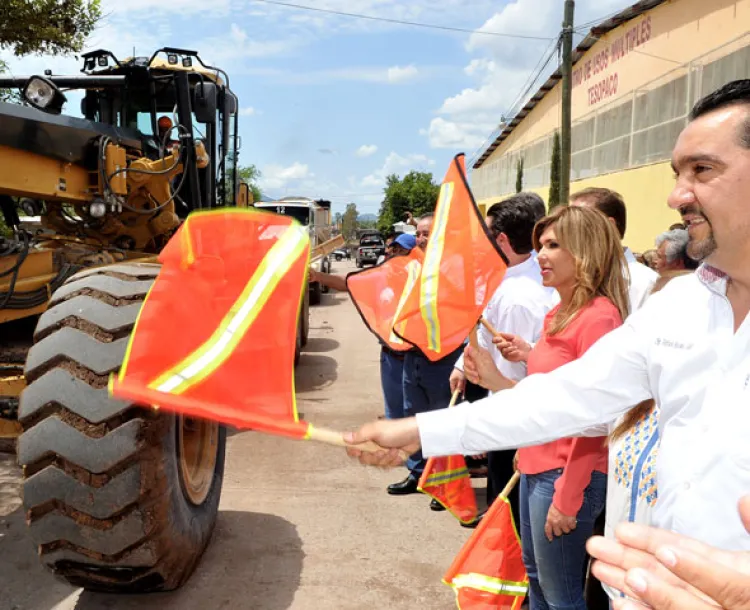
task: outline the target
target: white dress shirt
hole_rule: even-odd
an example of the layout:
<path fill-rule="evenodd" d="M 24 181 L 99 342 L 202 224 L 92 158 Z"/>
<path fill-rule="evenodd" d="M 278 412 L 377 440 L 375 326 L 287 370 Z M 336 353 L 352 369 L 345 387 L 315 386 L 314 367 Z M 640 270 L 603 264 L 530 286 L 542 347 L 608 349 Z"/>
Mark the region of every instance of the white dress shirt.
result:
<path fill-rule="evenodd" d="M 624 250 L 629 272 L 629 304 L 631 313 L 641 308 L 651 293 L 655 284 L 659 277 L 658 273 L 646 266 L 638 262 L 630 249 L 625 246 Z"/>
<path fill-rule="evenodd" d="M 537 342 L 541 333 L 545 316 L 551 307 L 547 290 L 542 287 L 540 268 L 534 256 L 525 261 L 508 268 L 502 282 L 491 298 L 483 313 L 483 317 L 498 331 L 516 335 L 531 343 Z M 478 344 L 489 351 L 498 370 L 508 379 L 519 381 L 526 376 L 526 362 L 513 363 L 504 359 L 499 351 L 492 343 L 492 335 L 484 326 L 480 326 L 478 333 Z M 463 370 L 463 354 L 454 367 Z"/>
<path fill-rule="evenodd" d="M 600 339 L 583 357 L 548 374 L 529 376 L 515 387 L 469 405 L 417 415 L 424 456 L 476 453 L 542 444 L 559 438 L 581 435 L 585 429 L 611 422 L 642 400 L 653 397 L 660 406 L 659 427 L 661 445 L 656 463 L 659 497 L 652 518 L 656 526 L 690 536 L 722 549 L 750 551 L 750 537 L 740 521 L 737 505 L 740 498 L 750 492 L 750 315 L 734 333 L 734 315 L 726 295 L 727 279 L 721 272 L 703 265 L 696 274 L 675 278 L 617 329 Z"/>

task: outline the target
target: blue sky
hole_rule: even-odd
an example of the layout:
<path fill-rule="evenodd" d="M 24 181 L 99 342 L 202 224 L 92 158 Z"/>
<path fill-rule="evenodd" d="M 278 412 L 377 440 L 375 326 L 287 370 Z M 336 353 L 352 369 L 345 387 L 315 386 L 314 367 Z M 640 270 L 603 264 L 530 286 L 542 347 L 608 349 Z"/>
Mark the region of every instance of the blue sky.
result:
<path fill-rule="evenodd" d="M 105 17 L 88 42 L 87 48 L 108 48 L 118 56 L 147 55 L 162 45 L 198 49 L 205 61 L 221 66 L 230 74 L 232 88 L 240 97 L 241 164 L 255 163 L 263 173 L 261 187 L 271 196 L 300 195 L 332 199 L 336 212 L 353 200 L 361 213 L 377 213 L 387 173 L 405 174 L 412 169 L 432 172 L 440 181 L 452 155 L 462 151 L 471 156 L 497 126 L 503 113 L 509 110 L 549 43 L 541 40 L 522 40 L 402 26 L 271 5 L 253 0 L 180 0 L 161 4 L 148 0 L 102 0 Z M 557 35 L 562 18 L 563 0 L 315 0 L 295 0 L 300 5 L 453 27 L 551 38 Z M 14 74 L 28 74 L 50 68 L 55 73 L 76 73 L 80 67 L 74 58 L 15 58 L 5 51 L 0 57 L 8 62 Z M 631 4 L 629 0 L 578 0 L 576 24 L 597 20 Z"/>

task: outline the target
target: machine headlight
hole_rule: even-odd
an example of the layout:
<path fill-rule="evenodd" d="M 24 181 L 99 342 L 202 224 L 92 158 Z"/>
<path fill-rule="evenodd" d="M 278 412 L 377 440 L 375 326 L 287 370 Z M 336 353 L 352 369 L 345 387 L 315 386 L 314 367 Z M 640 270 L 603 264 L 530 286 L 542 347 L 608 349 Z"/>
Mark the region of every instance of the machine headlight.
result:
<path fill-rule="evenodd" d="M 34 76 L 29 79 L 24 88 L 22 94 L 25 100 L 38 109 L 57 114 L 61 112 L 63 104 L 68 100 L 65 96 L 53 82 L 48 79 L 38 76 Z"/>
<path fill-rule="evenodd" d="M 101 218 L 105 216 L 107 211 L 107 207 L 105 201 L 95 201 L 90 204 L 89 209 L 89 214 L 94 218 Z"/>

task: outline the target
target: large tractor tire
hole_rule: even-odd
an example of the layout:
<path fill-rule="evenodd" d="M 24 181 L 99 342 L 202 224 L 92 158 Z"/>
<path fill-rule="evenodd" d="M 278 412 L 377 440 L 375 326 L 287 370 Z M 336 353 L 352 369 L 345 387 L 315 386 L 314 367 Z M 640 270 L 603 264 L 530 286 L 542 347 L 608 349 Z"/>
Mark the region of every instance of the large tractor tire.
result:
<path fill-rule="evenodd" d="M 300 315 L 300 346 L 304 347 L 308 344 L 310 325 L 310 315 L 309 311 L 310 301 L 309 291 L 305 290 L 302 302 L 302 305 Z"/>
<path fill-rule="evenodd" d="M 315 306 L 320 304 L 322 299 L 322 285 L 318 282 L 312 282 L 309 287 L 310 292 L 309 299 L 309 304 Z"/>
<path fill-rule="evenodd" d="M 218 424 L 177 416 L 109 398 L 107 386 L 109 374 L 118 371 L 139 309 L 159 269 L 158 265 L 122 264 L 80 272 L 54 293 L 48 310 L 40 318 L 25 369 L 28 386 L 21 395 L 19 416 L 25 429 L 18 443 L 18 460 L 24 467 L 24 502 L 30 534 L 37 546 L 42 563 L 75 586 L 92 590 L 127 593 L 172 590 L 187 581 L 209 542 L 216 521 L 224 468 L 226 430 Z"/>
<path fill-rule="evenodd" d="M 305 289 L 301 304 L 298 321 L 294 359 L 294 366 L 297 367 L 300 361 L 303 349 L 307 344 L 309 336 L 309 290 Z"/>
<path fill-rule="evenodd" d="M 331 272 L 331 267 L 330 258 L 326 257 L 322 263 L 322 269 L 323 273 L 330 274 Z M 321 288 L 322 294 L 326 294 L 330 293 L 330 286 L 322 286 Z"/>

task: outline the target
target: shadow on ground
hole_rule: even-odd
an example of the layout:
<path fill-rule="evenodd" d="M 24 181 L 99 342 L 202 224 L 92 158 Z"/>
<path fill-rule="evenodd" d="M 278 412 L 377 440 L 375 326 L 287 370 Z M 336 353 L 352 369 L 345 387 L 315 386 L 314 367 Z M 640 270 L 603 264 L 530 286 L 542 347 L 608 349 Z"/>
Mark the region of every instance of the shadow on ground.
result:
<path fill-rule="evenodd" d="M 13 455 L 0 455 L 0 575 L 0 610 L 50 610 L 66 599 L 76 590 L 72 587 L 58 581 L 41 564 L 36 553 L 36 549 L 27 532 L 24 512 L 21 502 L 21 473 Z"/>
<path fill-rule="evenodd" d="M 332 292 L 321 294 L 321 301 L 317 305 L 311 306 L 316 308 L 325 307 L 329 307 L 337 305 L 340 301 L 345 299 L 349 299 L 348 293 L 344 292 Z"/>
<path fill-rule="evenodd" d="M 336 349 L 340 346 L 339 342 L 333 339 L 322 337 L 310 337 L 303 350 L 304 353 L 321 353 L 330 352 Z"/>
<path fill-rule="evenodd" d="M 181 590 L 168 593 L 140 595 L 112 595 L 82 592 L 74 608 L 78 610 L 229 610 L 239 609 L 286 610 L 292 605 L 296 591 L 299 587 L 304 557 L 301 540 L 294 525 L 279 517 L 267 514 L 231 511 L 221 511 L 211 544 L 190 580 Z"/>
<path fill-rule="evenodd" d="M 121 595 L 92 593 L 75 588 L 57 579 L 42 566 L 26 528 L 24 511 L 21 505 L 21 477 L 14 456 L 0 455 L 0 583 L 0 610 L 200 610 L 231 609 L 286 610 L 291 606 L 300 583 L 304 557 L 302 542 L 294 525 L 282 518 L 268 514 L 237 511 L 220 511 L 212 541 L 193 575 L 184 587 L 175 592 L 137 595 Z"/>
<path fill-rule="evenodd" d="M 303 353 L 299 365 L 295 370 L 295 386 L 297 394 L 321 389 L 336 381 L 337 377 L 338 362 L 333 358 L 328 356 L 316 354 Z"/>

